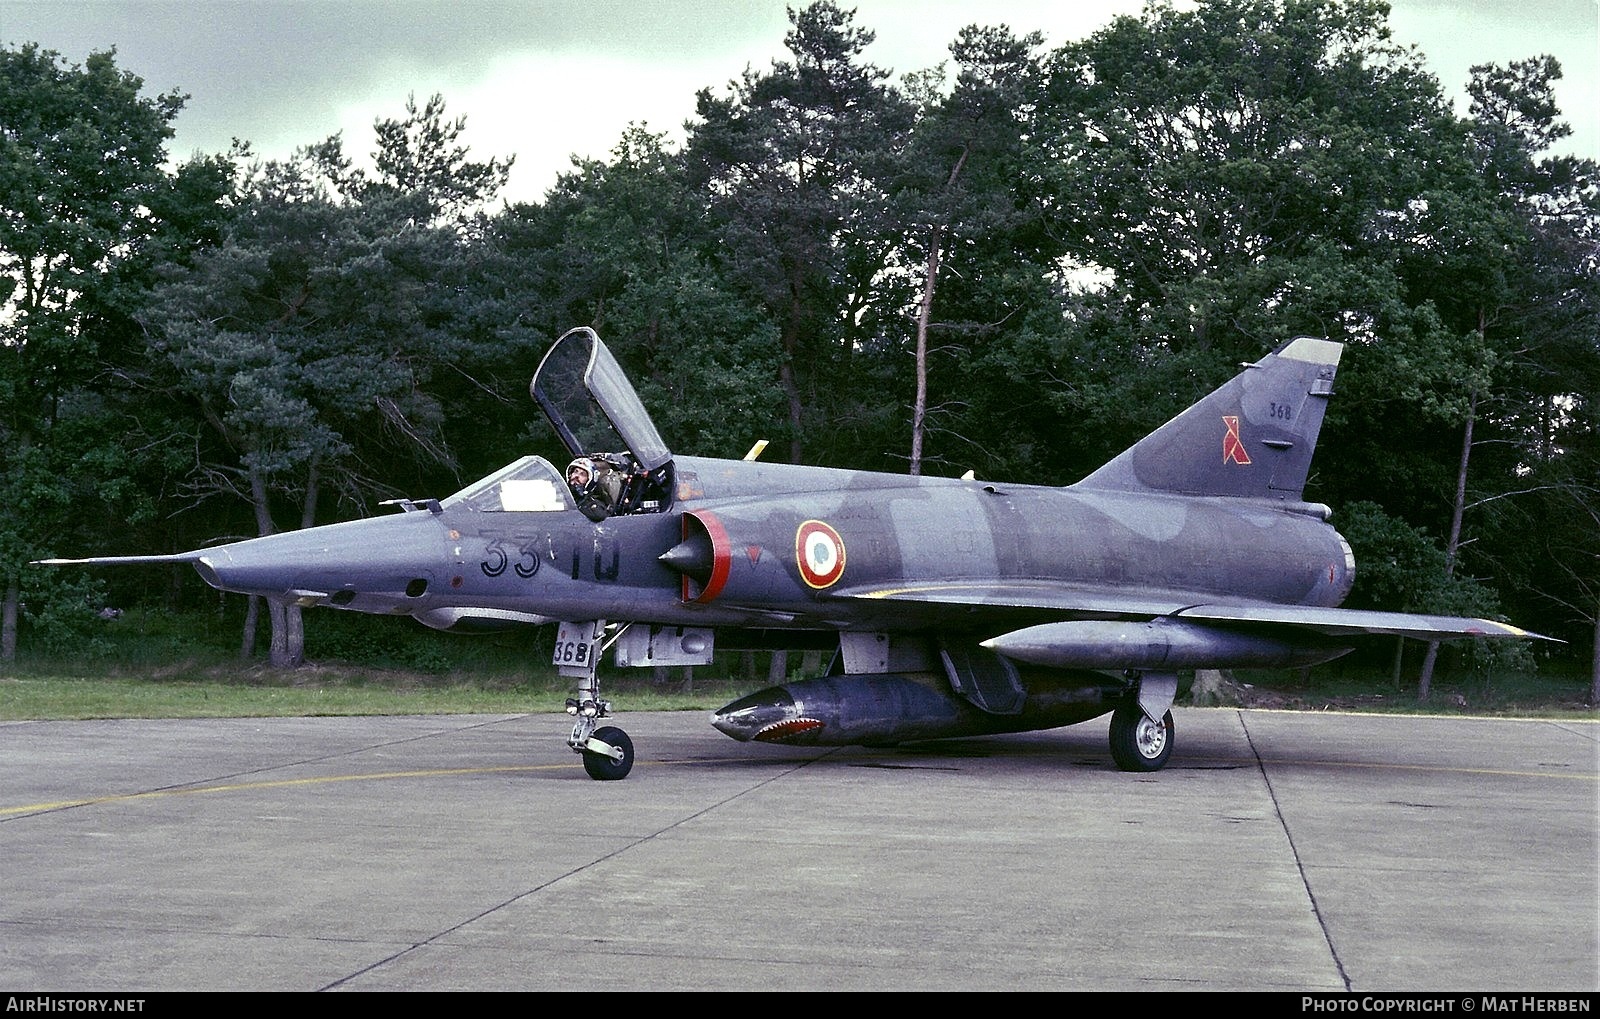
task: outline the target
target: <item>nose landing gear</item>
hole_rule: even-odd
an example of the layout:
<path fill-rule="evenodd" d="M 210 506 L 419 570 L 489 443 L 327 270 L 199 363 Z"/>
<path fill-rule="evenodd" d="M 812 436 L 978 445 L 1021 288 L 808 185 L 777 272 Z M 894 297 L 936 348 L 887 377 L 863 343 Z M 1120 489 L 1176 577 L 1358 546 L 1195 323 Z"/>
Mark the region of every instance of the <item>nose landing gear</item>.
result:
<path fill-rule="evenodd" d="M 577 718 L 567 744 L 581 756 L 586 773 L 595 780 L 606 781 L 625 779 L 633 766 L 634 750 L 631 740 L 620 727 L 599 725 L 600 721 L 613 715 L 611 703 L 600 698 L 597 668 L 601 655 L 605 621 L 598 620 L 578 623 L 560 623 L 554 660 L 559 674 L 577 679 L 577 696 L 566 700 L 566 712 Z"/>

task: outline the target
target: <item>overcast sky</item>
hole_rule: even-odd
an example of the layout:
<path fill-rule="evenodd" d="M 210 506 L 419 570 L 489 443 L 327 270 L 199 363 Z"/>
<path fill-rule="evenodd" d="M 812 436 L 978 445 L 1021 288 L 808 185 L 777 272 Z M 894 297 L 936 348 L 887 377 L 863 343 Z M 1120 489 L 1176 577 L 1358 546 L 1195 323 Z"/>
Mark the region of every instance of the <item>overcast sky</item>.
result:
<path fill-rule="evenodd" d="M 0 0 L 0 45 L 39 44 L 78 64 L 92 51 L 116 47 L 119 66 L 144 78 L 149 93 L 177 90 L 190 95 L 168 150 L 176 157 L 225 151 L 234 136 L 251 142 L 258 154 L 276 158 L 342 130 L 349 155 L 368 153 L 375 119 L 401 117 L 407 97 L 443 94 L 450 116 L 466 115 L 465 141 L 476 158 L 516 156 L 508 200 L 538 200 L 575 155 L 605 158 L 631 120 L 680 140 L 699 88 L 721 92 L 748 66 L 764 69 L 781 56 L 788 23 L 785 0 L 63 0 Z M 1463 114 L 1461 91 L 1471 65 L 1551 53 L 1563 64 L 1560 104 L 1576 134 L 1562 150 L 1600 159 L 1600 0 L 1392 0 L 1391 27 L 1398 42 L 1417 45 Z M 1139 12 L 1139 0 L 841 0 L 876 37 L 866 57 L 897 76 L 942 62 L 960 27 L 975 22 L 1043 33 L 1048 47 L 1084 37 L 1118 14 Z"/>

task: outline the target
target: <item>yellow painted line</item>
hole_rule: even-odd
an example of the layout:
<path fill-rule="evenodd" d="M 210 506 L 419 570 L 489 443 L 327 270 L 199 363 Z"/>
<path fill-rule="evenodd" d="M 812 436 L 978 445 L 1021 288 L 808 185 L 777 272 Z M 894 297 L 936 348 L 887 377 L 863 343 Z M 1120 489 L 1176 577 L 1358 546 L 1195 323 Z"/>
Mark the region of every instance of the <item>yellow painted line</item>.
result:
<path fill-rule="evenodd" d="M 173 797 L 306 786 L 344 782 L 443 777 L 463 775 L 529 773 L 571 769 L 581 766 L 577 761 L 557 764 L 416 770 L 285 779 L 148 791 L 0 807 L 0 817 L 70 808 Z M 1180 755 L 1169 767 L 1175 771 L 1194 765 L 1217 764 L 1253 766 L 1356 769 L 1519 778 L 1547 778 L 1600 782 L 1600 773 L 1554 770 L 1523 770 L 1312 759 L 1233 757 L 1189 757 Z M 636 762 L 637 766 L 689 765 L 747 763 L 776 764 L 779 759 L 756 759 L 741 757 L 703 757 L 666 761 Z M 808 763 L 815 759 L 808 756 L 785 763 Z M 851 756 L 838 762 L 847 765 L 860 758 Z M 915 755 L 921 758 L 938 758 L 936 753 Z M 882 757 L 885 751 L 861 756 Z"/>
<path fill-rule="evenodd" d="M 581 762 L 575 761 L 557 764 L 401 771 L 352 775 L 342 775 L 236 783 L 220 785 L 146 791 L 22 805 L 0 807 L 0 817 L 35 812 L 152 799 L 229 792 L 318 785 L 328 783 L 503 773 L 528 773 L 581 768 Z M 746 758 L 693 758 L 674 761 L 636 762 L 635 766 L 660 765 L 676 765 L 743 762 Z"/>
<path fill-rule="evenodd" d="M 906 587 L 882 589 L 864 592 L 859 597 L 874 599 L 881 599 L 890 598 L 906 594 L 927 593 L 945 593 L 969 591 L 979 589 L 976 585 L 968 584 L 944 584 L 942 585 L 923 585 L 915 587 Z M 1024 586 L 1023 590 L 1034 590 Z"/>
<path fill-rule="evenodd" d="M 149 799 L 238 791 L 303 786 L 342 782 L 474 774 L 530 772 L 574 767 L 572 763 L 559 765 L 516 766 L 408 771 L 277 780 L 188 788 L 146 791 L 0 808 L 0 816 L 47 810 Z"/>

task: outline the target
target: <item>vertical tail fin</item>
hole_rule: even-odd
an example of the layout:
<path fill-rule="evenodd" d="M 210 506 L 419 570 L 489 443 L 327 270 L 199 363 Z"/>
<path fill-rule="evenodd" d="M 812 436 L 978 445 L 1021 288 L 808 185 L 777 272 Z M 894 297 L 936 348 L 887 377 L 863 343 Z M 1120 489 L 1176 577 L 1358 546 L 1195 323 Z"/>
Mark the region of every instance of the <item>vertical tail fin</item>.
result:
<path fill-rule="evenodd" d="M 1300 502 L 1342 349 L 1341 343 L 1303 336 L 1290 341 L 1257 362 L 1078 483 L 1075 488 L 1160 492 L 1201 496 L 1231 496 Z"/>

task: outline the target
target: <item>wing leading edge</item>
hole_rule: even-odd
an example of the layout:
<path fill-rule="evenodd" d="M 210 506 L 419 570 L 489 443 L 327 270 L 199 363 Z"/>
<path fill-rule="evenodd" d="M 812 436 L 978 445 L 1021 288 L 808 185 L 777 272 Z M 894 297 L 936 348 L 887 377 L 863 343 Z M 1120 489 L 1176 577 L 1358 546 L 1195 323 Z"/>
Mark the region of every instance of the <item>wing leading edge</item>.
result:
<path fill-rule="evenodd" d="M 850 589 L 834 593 L 839 598 L 1014 609 L 1035 609 L 1062 613 L 1065 618 L 1107 618 L 1145 620 L 1167 617 L 1219 627 L 1284 628 L 1327 637 L 1386 634 L 1433 640 L 1476 638 L 1518 638 L 1548 640 L 1556 639 L 1490 619 L 1250 602 L 1234 604 L 1198 601 L 1182 592 L 1127 593 L 1058 583 L 1024 581 L 1008 583 L 934 583 Z"/>
<path fill-rule="evenodd" d="M 1442 640 L 1481 637 L 1533 639 L 1559 641 L 1500 621 L 1473 617 L 1459 617 L 1311 606 L 1235 605 L 1194 605 L 1176 614 L 1183 619 L 1223 624 L 1284 626 L 1295 627 L 1329 636 L 1374 635 L 1393 635 L 1432 640 Z"/>

